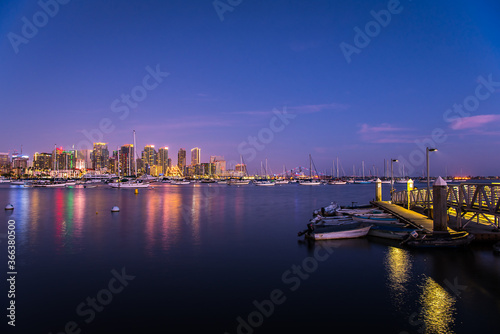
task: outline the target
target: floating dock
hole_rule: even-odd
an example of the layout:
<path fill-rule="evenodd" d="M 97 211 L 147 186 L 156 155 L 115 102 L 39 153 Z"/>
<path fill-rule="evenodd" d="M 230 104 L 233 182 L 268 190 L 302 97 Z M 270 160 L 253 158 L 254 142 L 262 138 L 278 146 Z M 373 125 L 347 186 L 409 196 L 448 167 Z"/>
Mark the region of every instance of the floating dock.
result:
<path fill-rule="evenodd" d="M 415 227 L 424 229 L 426 232 L 431 233 L 433 232 L 433 220 L 424 215 L 411 210 L 406 209 L 398 205 L 385 201 L 372 201 L 371 204 L 393 215 L 399 219 Z M 448 227 L 448 232 L 453 232 L 455 231 Z"/>

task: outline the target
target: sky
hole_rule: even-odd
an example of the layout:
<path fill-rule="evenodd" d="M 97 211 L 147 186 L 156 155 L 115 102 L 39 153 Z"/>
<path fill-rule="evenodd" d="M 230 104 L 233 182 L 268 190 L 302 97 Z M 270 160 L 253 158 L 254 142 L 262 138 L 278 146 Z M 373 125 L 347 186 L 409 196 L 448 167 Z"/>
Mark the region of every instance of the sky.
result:
<path fill-rule="evenodd" d="M 199 0 L 185 1 L 3 0 L 0 6 L 0 152 L 22 151 L 31 156 L 36 152 L 50 152 L 55 147 L 85 149 L 94 141 L 107 142 L 110 150 L 133 142 L 133 130 L 140 150 L 146 145 L 169 146 L 169 157 L 176 163 L 179 148 L 189 149 L 200 147 L 202 162 L 208 162 L 211 155 L 224 156 L 231 166 L 243 159 L 251 173 L 258 171 L 267 158 L 268 170 L 273 174 L 299 166 L 309 167 L 309 154 L 318 172 L 330 173 L 338 159 L 340 175 L 363 175 L 384 175 L 384 161 L 398 159 L 394 166 L 395 175 L 423 176 L 426 168 L 426 147 L 437 148 L 437 152 L 429 152 L 431 175 L 500 175 L 500 2 L 493 0 L 463 1 L 327 1 Z"/>

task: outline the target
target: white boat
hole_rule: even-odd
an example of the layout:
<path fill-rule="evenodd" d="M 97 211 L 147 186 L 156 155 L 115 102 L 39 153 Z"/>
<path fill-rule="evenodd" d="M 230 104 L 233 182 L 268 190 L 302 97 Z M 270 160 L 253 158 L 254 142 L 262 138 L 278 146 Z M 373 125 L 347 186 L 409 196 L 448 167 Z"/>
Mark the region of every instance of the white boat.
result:
<path fill-rule="evenodd" d="M 393 226 L 395 225 L 404 226 L 405 224 L 400 222 L 397 218 L 393 217 L 394 218 L 386 217 L 377 217 L 361 216 L 357 216 L 355 215 L 351 217 L 356 221 L 367 223 L 370 223 L 380 225 L 389 225 Z"/>
<path fill-rule="evenodd" d="M 331 240 L 338 239 L 359 238 L 367 235 L 372 225 L 362 223 L 358 224 L 354 223 L 349 223 L 345 224 L 340 224 L 322 227 L 314 227 L 313 224 L 308 224 L 308 230 L 304 233 L 306 238 L 314 240 Z"/>
<path fill-rule="evenodd" d="M 248 179 L 229 179 L 227 182 L 228 185 L 248 185 L 250 182 L 250 180 Z"/>
<path fill-rule="evenodd" d="M 226 184 L 227 185 L 228 184 L 227 180 L 219 180 L 218 179 L 217 184 Z"/>
<path fill-rule="evenodd" d="M 336 180 L 332 180 L 327 183 L 330 185 L 344 185 L 348 183 L 346 181 Z"/>
<path fill-rule="evenodd" d="M 171 180 L 170 184 L 173 185 L 187 185 L 191 183 L 190 181 L 186 180 Z"/>
<path fill-rule="evenodd" d="M 62 188 L 66 187 L 66 183 L 63 182 L 59 183 L 55 182 L 57 183 L 49 183 L 45 185 L 45 187 L 54 188 Z"/>
<path fill-rule="evenodd" d="M 128 181 L 130 182 L 123 182 L 109 183 L 108 185 L 113 188 L 125 189 L 142 188 L 147 188 L 149 187 L 149 183 L 136 182 L 132 182 Z"/>
<path fill-rule="evenodd" d="M 276 180 L 275 183 L 277 185 L 289 184 L 289 180 Z"/>
<path fill-rule="evenodd" d="M 321 185 L 321 182 L 319 180 L 307 179 L 305 180 L 303 180 L 298 183 L 301 185 L 308 185 L 312 186 Z"/>
<path fill-rule="evenodd" d="M 254 184 L 257 186 L 274 186 L 275 184 L 275 183 L 269 180 L 254 180 L 253 183 Z"/>
<path fill-rule="evenodd" d="M 0 177 L 0 183 L 10 183 L 11 181 L 12 180 L 2 177 Z"/>
<path fill-rule="evenodd" d="M 13 180 L 9 183 L 12 185 L 24 185 L 25 183 L 25 181 L 23 180 Z"/>

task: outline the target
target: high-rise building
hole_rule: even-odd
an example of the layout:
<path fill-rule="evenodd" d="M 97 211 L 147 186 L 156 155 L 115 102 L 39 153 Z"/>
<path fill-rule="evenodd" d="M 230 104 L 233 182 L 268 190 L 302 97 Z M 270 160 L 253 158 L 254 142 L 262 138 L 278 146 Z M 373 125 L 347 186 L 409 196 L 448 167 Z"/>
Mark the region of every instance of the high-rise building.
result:
<path fill-rule="evenodd" d="M 168 147 L 160 147 L 158 153 L 158 163 L 159 168 L 158 170 L 159 174 L 166 174 L 169 167 L 168 162 L 169 161 L 168 154 Z"/>
<path fill-rule="evenodd" d="M 76 151 L 76 161 L 77 169 L 91 169 L 92 167 L 92 162 L 91 158 L 92 150 L 86 149 L 82 150 L 80 150 Z"/>
<path fill-rule="evenodd" d="M 186 167 L 186 152 L 184 148 L 180 148 L 178 152 L 178 163 L 177 165 L 180 171 L 183 172 L 185 167 Z"/>
<path fill-rule="evenodd" d="M 39 171 L 46 170 L 50 170 L 51 166 L 52 154 L 48 153 L 40 153 L 36 152 L 33 159 L 33 166 L 35 170 Z"/>
<path fill-rule="evenodd" d="M 215 165 L 215 174 L 218 175 L 222 175 L 226 170 L 226 161 L 225 161 L 223 156 L 211 156 L 209 161 Z"/>
<path fill-rule="evenodd" d="M 156 162 L 157 158 L 157 153 L 154 147 L 154 145 L 146 145 L 143 152 L 142 153 L 142 164 L 145 171 L 149 176 L 150 172 L 150 168 L 158 163 Z"/>
<path fill-rule="evenodd" d="M 134 155 L 135 153 L 133 144 L 129 144 L 121 146 L 120 151 L 120 158 L 119 156 L 120 164 L 120 173 L 123 177 L 123 175 L 128 175 L 130 176 L 135 174 L 135 169 Z"/>
<path fill-rule="evenodd" d="M 8 168 L 10 167 L 10 163 L 9 154 L 7 153 L 0 153 L 0 168 Z"/>
<path fill-rule="evenodd" d="M 200 164 L 200 150 L 198 147 L 194 147 L 196 148 L 191 149 L 191 166 L 195 166 Z"/>
<path fill-rule="evenodd" d="M 92 168 L 97 171 L 100 170 L 108 168 L 109 158 L 109 153 L 108 148 L 106 143 L 103 143 L 97 142 L 93 144 L 93 150 L 91 154 Z"/>
<path fill-rule="evenodd" d="M 244 174 L 242 175 L 247 175 L 247 171 L 246 164 L 236 164 L 235 168 L 235 172 L 239 172 Z"/>

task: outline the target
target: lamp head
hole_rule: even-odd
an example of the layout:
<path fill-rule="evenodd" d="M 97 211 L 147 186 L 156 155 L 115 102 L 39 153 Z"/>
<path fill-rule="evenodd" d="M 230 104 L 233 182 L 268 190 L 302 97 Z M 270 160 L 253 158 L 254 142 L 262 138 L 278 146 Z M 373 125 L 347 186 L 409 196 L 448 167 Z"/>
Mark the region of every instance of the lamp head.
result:
<path fill-rule="evenodd" d="M 398 159 L 392 159 L 392 162 L 398 162 Z"/>
<path fill-rule="evenodd" d="M 427 146 L 427 150 L 430 152 L 438 151 L 437 150 L 437 148 L 428 148 Z"/>

